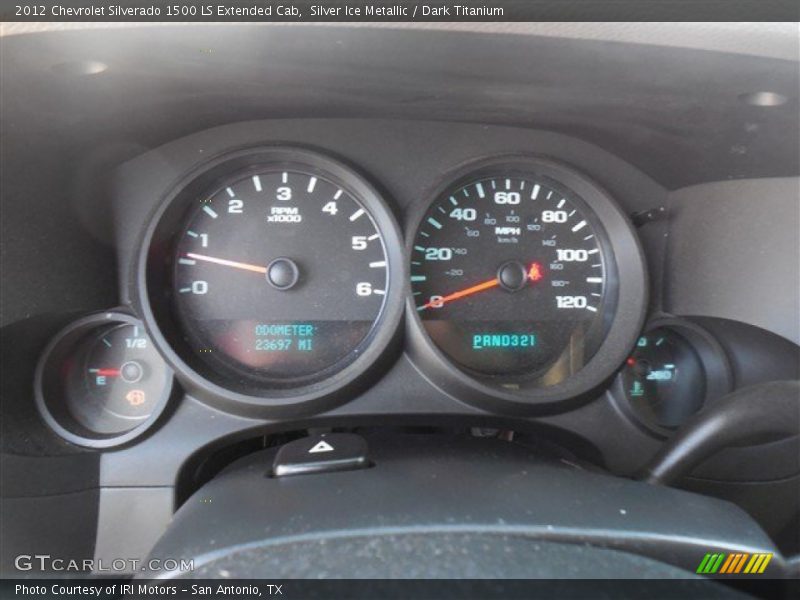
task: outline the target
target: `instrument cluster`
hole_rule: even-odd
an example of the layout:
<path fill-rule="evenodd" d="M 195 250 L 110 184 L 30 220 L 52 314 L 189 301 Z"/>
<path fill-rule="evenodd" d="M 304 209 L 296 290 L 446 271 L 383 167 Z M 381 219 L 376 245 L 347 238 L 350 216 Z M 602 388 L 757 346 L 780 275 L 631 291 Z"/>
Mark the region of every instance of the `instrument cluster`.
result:
<path fill-rule="evenodd" d="M 263 146 L 222 154 L 183 176 L 158 205 L 143 234 L 136 269 L 135 315 L 107 314 L 63 331 L 41 361 L 37 384 L 40 409 L 57 432 L 74 442 L 95 446 L 114 445 L 135 437 L 163 408 L 176 380 L 180 387 L 210 405 L 241 414 L 276 415 L 318 412 L 345 402 L 396 357 L 403 346 L 417 368 L 437 386 L 459 400 L 485 410 L 529 414 L 586 398 L 620 369 L 641 332 L 647 300 L 646 271 L 638 237 L 620 207 L 601 186 L 568 165 L 535 155 L 497 156 L 462 165 L 442 177 L 440 187 L 414 207 L 404 236 L 390 200 L 368 175 L 323 153 L 290 146 Z"/>

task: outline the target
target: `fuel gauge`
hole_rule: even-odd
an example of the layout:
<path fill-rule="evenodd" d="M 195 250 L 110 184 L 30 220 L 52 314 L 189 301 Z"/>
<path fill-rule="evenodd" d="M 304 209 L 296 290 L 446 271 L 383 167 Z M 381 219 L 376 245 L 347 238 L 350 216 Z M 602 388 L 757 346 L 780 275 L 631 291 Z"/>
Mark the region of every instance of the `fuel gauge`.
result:
<path fill-rule="evenodd" d="M 101 313 L 78 321 L 60 333 L 46 352 L 40 366 L 37 381 L 37 401 L 44 418 L 56 432 L 70 441 L 86 446 L 105 447 L 120 444 L 138 435 L 155 420 L 165 405 L 171 390 L 172 373 L 151 343 L 139 321 L 123 313 Z"/>
<path fill-rule="evenodd" d="M 75 371 L 69 378 L 70 389 L 68 407 L 77 421 L 92 431 L 104 434 L 116 434 L 129 429 L 152 414 L 154 408 L 162 396 L 169 380 L 169 375 L 159 354 L 155 351 L 140 325 L 124 323 L 102 327 L 89 336 L 72 367 Z"/>

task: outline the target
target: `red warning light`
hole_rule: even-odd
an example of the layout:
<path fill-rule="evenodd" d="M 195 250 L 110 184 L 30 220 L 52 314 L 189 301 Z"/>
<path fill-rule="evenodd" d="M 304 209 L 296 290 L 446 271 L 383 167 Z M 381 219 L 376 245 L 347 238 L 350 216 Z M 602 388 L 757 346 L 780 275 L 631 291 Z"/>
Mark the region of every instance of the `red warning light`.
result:
<path fill-rule="evenodd" d="M 626 360 L 627 365 L 632 367 L 636 365 L 636 359 L 632 357 L 631 357 Z"/>
<path fill-rule="evenodd" d="M 530 267 L 528 271 L 528 278 L 532 281 L 540 281 L 543 277 L 543 269 L 540 263 L 536 262 L 533 262 Z"/>

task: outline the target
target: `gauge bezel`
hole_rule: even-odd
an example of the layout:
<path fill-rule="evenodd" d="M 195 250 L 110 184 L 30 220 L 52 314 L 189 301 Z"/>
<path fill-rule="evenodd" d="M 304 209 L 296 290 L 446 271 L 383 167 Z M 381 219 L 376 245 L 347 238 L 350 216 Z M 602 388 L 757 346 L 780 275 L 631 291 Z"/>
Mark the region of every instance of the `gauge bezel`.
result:
<path fill-rule="evenodd" d="M 261 145 L 226 151 L 197 165 L 182 176 L 163 198 L 150 218 L 141 242 L 136 270 L 136 301 L 149 334 L 188 393 L 209 404 L 227 411 L 249 416 L 278 417 L 306 414 L 332 408 L 345 401 L 361 387 L 368 375 L 387 365 L 391 348 L 396 347 L 403 313 L 403 299 L 407 286 L 400 229 L 384 194 L 351 165 L 310 148 L 284 145 Z M 231 381 L 213 381 L 196 367 L 197 358 L 182 338 L 177 320 L 172 311 L 170 275 L 175 238 L 189 210 L 189 201 L 199 193 L 206 193 L 224 181 L 261 169 L 299 168 L 326 178 L 345 189 L 369 212 L 381 236 L 387 261 L 387 283 L 384 303 L 367 337 L 356 350 L 358 354 L 353 360 L 323 379 L 295 387 L 247 389 Z"/>
<path fill-rule="evenodd" d="M 514 154 L 474 160 L 461 165 L 445 176 L 443 181 L 427 194 L 428 200 L 410 215 L 406 237 L 406 261 L 410 260 L 417 231 L 431 206 L 447 192 L 472 180 L 508 172 L 527 174 L 552 180 L 572 190 L 589 208 L 595 227 L 600 227 L 603 234 L 600 241 L 607 260 L 607 278 L 615 273 L 617 280 L 616 306 L 604 339 L 595 354 L 582 369 L 565 380 L 552 386 L 537 388 L 529 387 L 516 390 L 502 389 L 467 373 L 448 358 L 427 334 L 410 291 L 406 297 L 406 330 L 409 354 L 416 367 L 435 385 L 458 400 L 491 412 L 527 415 L 559 412 L 591 399 L 591 392 L 610 379 L 625 359 L 638 336 L 644 321 L 648 295 L 647 275 L 643 252 L 639 240 L 629 219 L 608 193 L 596 182 L 570 166 L 541 155 Z"/>
<path fill-rule="evenodd" d="M 696 353 L 705 373 L 705 394 L 702 405 L 699 410 L 703 410 L 708 404 L 730 392 L 733 388 L 732 370 L 726 352 L 714 336 L 702 327 L 684 318 L 669 316 L 657 316 L 648 320 L 639 335 L 644 335 L 657 328 L 673 330 L 685 340 Z M 626 392 L 621 369 L 614 381 L 611 395 L 616 405 L 622 413 L 640 429 L 649 435 L 662 439 L 667 439 L 675 433 L 675 429 L 663 426 L 647 418 L 630 400 Z"/>
<path fill-rule="evenodd" d="M 76 421 L 68 412 L 64 396 L 54 397 L 49 393 L 53 387 L 52 378 L 56 376 L 54 369 L 58 368 L 65 356 L 93 330 L 110 325 L 118 324 L 137 325 L 144 328 L 144 324 L 136 317 L 127 313 L 118 311 L 105 311 L 91 314 L 74 321 L 59 331 L 46 346 L 37 364 L 34 379 L 34 397 L 37 410 L 50 429 L 67 441 L 80 446 L 96 449 L 105 449 L 125 445 L 143 435 L 158 421 L 167 406 L 175 388 L 173 372 L 168 364 L 164 365 L 169 383 L 165 387 L 163 394 L 157 401 L 150 416 L 129 430 L 119 434 L 99 434 L 91 431 Z"/>

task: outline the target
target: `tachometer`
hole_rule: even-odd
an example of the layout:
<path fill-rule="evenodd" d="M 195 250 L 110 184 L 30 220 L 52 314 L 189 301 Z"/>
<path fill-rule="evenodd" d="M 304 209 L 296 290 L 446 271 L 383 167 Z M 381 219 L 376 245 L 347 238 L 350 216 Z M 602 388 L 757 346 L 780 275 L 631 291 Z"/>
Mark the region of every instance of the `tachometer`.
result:
<path fill-rule="evenodd" d="M 615 255 L 604 222 L 594 208 L 598 204 L 616 228 L 622 222 L 629 240 L 631 232 L 618 211 L 597 188 L 565 169 L 533 160 L 520 160 L 488 165 L 468 173 L 441 191 L 420 220 L 410 251 L 410 273 L 413 306 L 430 341 L 449 362 L 474 379 L 511 391 L 553 387 L 575 376 L 597 355 L 611 328 L 619 304 L 620 282 Z M 637 318 L 641 318 L 642 303 L 638 303 Z"/>
<path fill-rule="evenodd" d="M 180 356 L 205 378 L 227 388 L 253 394 L 306 387 L 339 375 L 364 355 L 374 341 L 378 326 L 384 319 L 392 282 L 392 267 L 399 268 L 388 246 L 397 242 L 395 225 L 376 192 L 355 174 L 328 159 L 304 151 L 272 150 L 265 157 L 249 157 L 247 165 L 225 163 L 223 175 L 183 193 L 183 214 L 175 218 L 168 253 L 158 258 L 151 252 L 151 275 L 151 294 L 167 296 L 160 308 L 173 316 L 173 345 L 182 351 Z"/>

